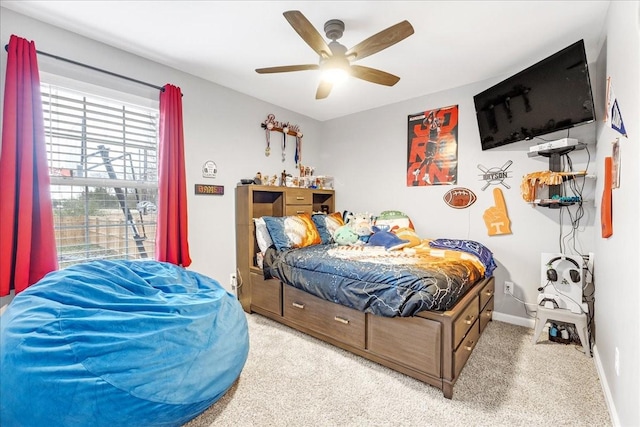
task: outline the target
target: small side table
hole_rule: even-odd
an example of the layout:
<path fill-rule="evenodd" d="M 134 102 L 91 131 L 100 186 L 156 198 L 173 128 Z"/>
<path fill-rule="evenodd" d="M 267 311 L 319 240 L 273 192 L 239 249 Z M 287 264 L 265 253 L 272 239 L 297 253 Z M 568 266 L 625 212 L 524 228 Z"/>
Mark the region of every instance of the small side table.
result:
<path fill-rule="evenodd" d="M 538 306 L 537 309 L 535 329 L 533 341 L 534 345 L 536 344 L 541 333 L 548 320 L 554 320 L 574 324 L 586 355 L 591 357 L 589 336 L 589 332 L 587 322 L 587 317 L 586 313 L 574 313 L 566 309 L 550 309 L 542 306 Z"/>

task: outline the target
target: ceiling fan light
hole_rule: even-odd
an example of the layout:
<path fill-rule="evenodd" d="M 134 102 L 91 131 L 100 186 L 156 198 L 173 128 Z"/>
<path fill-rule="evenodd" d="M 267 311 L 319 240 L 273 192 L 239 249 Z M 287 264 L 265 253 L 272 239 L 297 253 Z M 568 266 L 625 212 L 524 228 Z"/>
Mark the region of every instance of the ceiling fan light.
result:
<path fill-rule="evenodd" d="M 348 71 L 342 68 L 328 68 L 330 69 L 323 70 L 321 78 L 324 81 L 329 82 L 335 85 L 346 81 L 349 75 Z"/>

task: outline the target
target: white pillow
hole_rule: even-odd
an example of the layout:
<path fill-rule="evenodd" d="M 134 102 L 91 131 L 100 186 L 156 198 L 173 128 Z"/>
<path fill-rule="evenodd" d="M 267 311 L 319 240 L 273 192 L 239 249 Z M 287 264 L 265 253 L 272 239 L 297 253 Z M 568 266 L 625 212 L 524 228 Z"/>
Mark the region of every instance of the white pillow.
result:
<path fill-rule="evenodd" d="M 273 243 L 265 222 L 261 216 L 260 218 L 254 218 L 255 227 L 255 231 L 256 239 L 260 250 L 263 255 L 266 251 Z"/>

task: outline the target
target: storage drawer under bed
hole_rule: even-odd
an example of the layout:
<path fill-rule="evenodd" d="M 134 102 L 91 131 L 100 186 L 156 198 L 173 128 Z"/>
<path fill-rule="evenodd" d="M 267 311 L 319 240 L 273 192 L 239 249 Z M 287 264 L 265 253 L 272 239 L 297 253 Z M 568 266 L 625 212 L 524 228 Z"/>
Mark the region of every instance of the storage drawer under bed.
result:
<path fill-rule="evenodd" d="M 492 280 L 487 282 L 487 283 L 479 293 L 480 301 L 480 321 L 479 325 L 480 329 L 481 334 L 488 323 L 492 318 L 493 311 L 494 305 L 495 281 Z"/>
<path fill-rule="evenodd" d="M 465 336 L 460 345 L 454 353 L 453 362 L 454 374 L 454 378 L 458 377 L 461 371 L 476 345 L 480 336 L 480 327 L 474 322 L 474 327 L 470 329 L 469 333 Z"/>
<path fill-rule="evenodd" d="M 383 317 L 368 314 L 367 331 L 367 350 L 372 353 L 436 377 L 441 377 L 441 326 L 439 322 L 419 317 L 397 317 L 393 318 Z"/>
<path fill-rule="evenodd" d="M 468 304 L 464 310 L 456 319 L 453 326 L 453 350 L 455 350 L 460 344 L 462 340 L 467 334 L 475 323 L 479 315 L 479 297 L 475 296 L 472 301 Z"/>
<path fill-rule="evenodd" d="M 349 345 L 364 349 L 365 345 L 365 314 L 359 311 L 327 301 L 305 292 L 291 286 L 283 285 L 283 317 L 295 323 Z"/>
<path fill-rule="evenodd" d="M 494 305 L 494 298 L 491 298 L 487 303 L 480 314 L 480 333 L 482 333 L 489 322 L 492 318 L 493 311 Z"/>
<path fill-rule="evenodd" d="M 262 274 L 252 273 L 250 274 L 251 286 L 251 306 L 263 309 L 278 315 L 282 315 L 281 290 L 281 282 L 276 279 L 265 280 Z"/>

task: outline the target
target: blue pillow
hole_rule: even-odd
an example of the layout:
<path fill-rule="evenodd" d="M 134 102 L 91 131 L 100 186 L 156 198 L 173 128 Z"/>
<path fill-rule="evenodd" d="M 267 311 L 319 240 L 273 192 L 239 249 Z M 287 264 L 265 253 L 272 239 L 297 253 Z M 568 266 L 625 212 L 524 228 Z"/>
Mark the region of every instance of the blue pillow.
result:
<path fill-rule="evenodd" d="M 429 242 L 431 247 L 441 249 L 451 249 L 463 251 L 474 255 L 478 257 L 485 267 L 485 277 L 490 277 L 495 269 L 497 268 L 492 252 L 482 244 L 478 242 L 470 240 L 448 239 L 436 239 Z"/>
<path fill-rule="evenodd" d="M 279 251 L 289 249 L 305 247 L 322 243 L 322 240 L 316 226 L 312 220 L 310 214 L 300 214 L 291 216 L 277 217 L 265 216 L 263 217 L 273 243 Z"/>
<path fill-rule="evenodd" d="M 341 213 L 336 212 L 331 214 L 317 213 L 312 215 L 312 219 L 319 233 L 323 244 L 329 244 L 335 242 L 333 237 L 337 229 L 344 224 Z"/>

